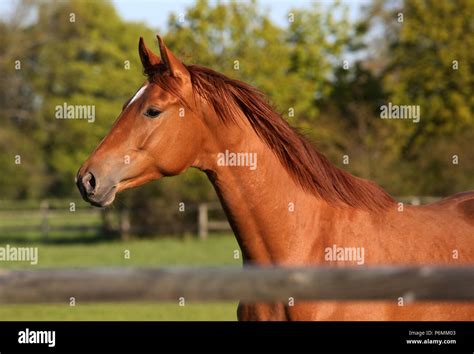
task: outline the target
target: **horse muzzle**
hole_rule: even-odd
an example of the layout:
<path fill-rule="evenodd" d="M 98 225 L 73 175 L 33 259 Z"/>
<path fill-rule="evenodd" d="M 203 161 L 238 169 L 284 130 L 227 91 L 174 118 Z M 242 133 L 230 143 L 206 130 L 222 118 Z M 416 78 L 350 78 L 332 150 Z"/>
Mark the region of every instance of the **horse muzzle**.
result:
<path fill-rule="evenodd" d="M 94 206 L 99 207 L 104 207 L 110 205 L 114 201 L 116 193 L 116 185 L 107 181 L 100 181 L 92 171 L 81 172 L 82 168 L 78 173 L 76 177 L 76 184 L 84 200 Z"/>

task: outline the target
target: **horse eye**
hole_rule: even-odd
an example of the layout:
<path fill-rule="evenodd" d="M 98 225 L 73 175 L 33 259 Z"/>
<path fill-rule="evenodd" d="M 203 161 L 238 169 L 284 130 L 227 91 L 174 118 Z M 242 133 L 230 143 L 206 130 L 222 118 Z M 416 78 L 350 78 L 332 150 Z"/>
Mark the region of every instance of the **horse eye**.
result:
<path fill-rule="evenodd" d="M 158 114 L 162 113 L 158 110 L 154 108 L 148 108 L 145 113 L 145 115 L 151 118 L 155 118 L 156 117 L 160 115 Z"/>

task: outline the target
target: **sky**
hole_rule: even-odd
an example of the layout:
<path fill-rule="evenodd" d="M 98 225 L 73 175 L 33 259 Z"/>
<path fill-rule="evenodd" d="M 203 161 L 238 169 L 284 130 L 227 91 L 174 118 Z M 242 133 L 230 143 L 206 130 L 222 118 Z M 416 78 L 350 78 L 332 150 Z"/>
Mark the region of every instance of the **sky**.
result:
<path fill-rule="evenodd" d="M 186 12 L 186 9 L 194 4 L 196 0 L 111 0 L 115 6 L 122 18 L 128 21 L 140 22 L 144 22 L 150 27 L 154 29 L 166 29 L 168 17 L 173 12 L 177 14 Z M 331 4 L 334 0 L 257 0 L 258 6 L 262 7 L 267 11 L 274 22 L 281 26 L 285 26 L 288 24 L 287 17 L 291 8 L 304 8 L 310 7 L 313 2 L 321 3 L 323 7 Z M 360 16 L 360 6 L 369 3 L 369 0 L 342 0 L 341 2 L 345 4 L 349 7 L 349 14 L 351 19 L 355 19 Z M 0 0 L 0 16 L 8 16 L 8 11 L 15 5 L 16 0 Z M 247 0 L 220 0 L 221 2 L 238 1 L 242 2 Z M 211 3 L 216 3 L 218 0 L 210 0 Z"/>
<path fill-rule="evenodd" d="M 167 20 L 170 13 L 185 13 L 186 8 L 194 4 L 195 0 L 112 0 L 120 15 L 127 20 L 144 22 L 153 29 L 166 29 Z M 308 0 L 257 0 L 258 5 L 267 10 L 274 22 L 282 26 L 286 26 L 288 14 L 291 8 L 301 8 L 310 7 L 314 1 Z M 360 6 L 368 3 L 368 0 L 347 0 L 341 2 L 349 6 L 350 16 L 353 20 L 360 15 Z M 332 0 L 316 1 L 324 6 L 330 4 Z M 221 1 L 222 2 L 229 2 L 229 0 Z M 215 0 L 210 2 L 215 4 Z"/>

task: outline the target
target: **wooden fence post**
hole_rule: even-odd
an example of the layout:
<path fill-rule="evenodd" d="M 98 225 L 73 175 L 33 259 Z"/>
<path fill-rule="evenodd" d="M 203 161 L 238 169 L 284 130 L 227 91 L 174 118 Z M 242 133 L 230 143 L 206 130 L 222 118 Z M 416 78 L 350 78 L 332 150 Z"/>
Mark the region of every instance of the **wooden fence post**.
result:
<path fill-rule="evenodd" d="M 130 219 L 129 210 L 127 209 L 123 209 L 120 214 L 120 230 L 121 240 L 126 241 L 130 239 Z"/>
<path fill-rule="evenodd" d="M 199 203 L 198 214 L 198 220 L 199 234 L 199 238 L 202 240 L 206 239 L 208 235 L 208 207 L 207 203 L 201 203 L 200 205 Z"/>
<path fill-rule="evenodd" d="M 44 241 L 48 241 L 49 227 L 49 219 L 48 221 L 49 215 L 49 204 L 47 200 L 43 200 L 40 204 L 41 215 L 42 219 L 41 230 Z"/>
<path fill-rule="evenodd" d="M 411 197 L 411 204 L 417 206 L 421 205 L 421 202 L 420 197 L 416 196 L 412 196 L 414 197 Z"/>

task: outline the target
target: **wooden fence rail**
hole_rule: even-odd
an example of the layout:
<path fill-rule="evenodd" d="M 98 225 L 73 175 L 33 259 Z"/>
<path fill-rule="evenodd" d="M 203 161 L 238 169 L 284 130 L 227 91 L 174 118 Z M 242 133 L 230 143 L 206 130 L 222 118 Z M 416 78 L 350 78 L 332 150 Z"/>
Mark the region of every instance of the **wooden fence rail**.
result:
<path fill-rule="evenodd" d="M 177 301 L 181 299 L 195 301 L 218 301 L 241 300 L 247 302 L 266 301 L 267 302 L 295 300 L 396 300 L 400 297 L 410 300 L 449 300 L 453 301 L 474 300 L 474 267 L 382 267 L 336 268 L 321 267 L 309 268 L 176 268 L 149 269 L 126 268 L 95 269 L 9 270 L 0 270 L 0 304 L 13 303 L 69 302 L 72 296 L 79 302 L 92 301 Z"/>

